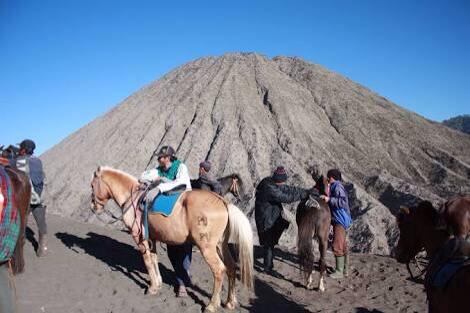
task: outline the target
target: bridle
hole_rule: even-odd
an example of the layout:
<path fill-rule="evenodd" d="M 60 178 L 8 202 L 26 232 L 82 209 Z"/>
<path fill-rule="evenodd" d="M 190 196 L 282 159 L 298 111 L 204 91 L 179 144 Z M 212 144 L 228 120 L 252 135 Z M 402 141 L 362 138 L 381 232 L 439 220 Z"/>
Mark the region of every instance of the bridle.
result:
<path fill-rule="evenodd" d="M 137 209 L 135 205 L 133 200 L 132 202 L 134 196 L 133 189 L 131 189 L 130 194 L 130 195 L 127 200 L 123 203 L 123 209 L 122 213 L 120 217 L 118 217 L 108 210 L 103 210 L 103 212 L 112 218 L 112 220 L 107 222 L 102 220 L 99 216 L 101 215 L 97 214 L 96 215 L 96 211 L 93 211 L 98 219 L 105 224 L 113 224 L 123 219 L 123 217 L 130 208 L 133 207 L 135 212 Z M 96 205 L 97 204 L 103 207 L 107 204 L 101 200 L 96 196 L 94 188 L 92 188 L 92 202 Z M 102 180 L 101 177 L 96 177 L 97 179 L 97 188 L 101 190 L 101 186 L 100 185 L 102 181 L 107 187 L 109 191 L 111 189 L 109 185 L 106 181 Z"/>
<path fill-rule="evenodd" d="M 232 182 L 230 187 L 229 190 L 235 197 L 239 198 L 240 196 L 239 188 L 238 179 L 236 176 L 232 176 Z"/>

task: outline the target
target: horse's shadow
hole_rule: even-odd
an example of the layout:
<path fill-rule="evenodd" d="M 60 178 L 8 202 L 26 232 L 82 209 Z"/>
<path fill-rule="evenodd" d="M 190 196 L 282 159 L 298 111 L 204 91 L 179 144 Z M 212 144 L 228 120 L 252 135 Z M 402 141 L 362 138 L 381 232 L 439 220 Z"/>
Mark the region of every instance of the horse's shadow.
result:
<path fill-rule="evenodd" d="M 143 277 L 147 272 L 143 261 L 141 253 L 132 246 L 128 244 L 120 242 L 112 238 L 92 232 L 87 233 L 85 239 L 68 233 L 59 232 L 54 235 L 65 244 L 68 248 L 77 253 L 80 253 L 77 248 L 81 249 L 87 254 L 94 257 L 108 265 L 113 271 L 117 271 L 122 273 L 136 283 L 141 288 L 146 289 L 149 283 L 148 279 Z M 160 272 L 164 283 L 171 284 L 172 280 L 171 271 L 159 262 Z"/>
<path fill-rule="evenodd" d="M 259 279 L 255 279 L 255 288 L 257 297 L 251 300 L 250 304 L 247 306 L 241 306 L 251 312 L 298 312 L 305 313 L 310 311 L 306 309 L 304 305 L 299 304 L 287 298 L 282 294 L 278 292 L 271 286 L 266 282 Z"/>
<path fill-rule="evenodd" d="M 63 244 L 76 253 L 80 253 L 77 248 L 81 249 L 87 254 L 103 262 L 115 271 L 119 271 L 137 284 L 141 288 L 147 290 L 150 281 L 143 277 L 147 275 L 147 270 L 143 262 L 141 253 L 132 246 L 128 244 L 120 242 L 112 238 L 92 232 L 87 232 L 87 238 L 81 238 L 71 234 L 59 232 L 54 235 L 63 242 Z M 159 261 L 159 268 L 163 283 L 170 285 L 175 285 L 174 273 Z M 197 303 L 203 306 L 205 302 L 195 292 L 210 298 L 209 294 L 195 285 L 190 285 L 192 291 L 188 290 L 188 295 Z"/>

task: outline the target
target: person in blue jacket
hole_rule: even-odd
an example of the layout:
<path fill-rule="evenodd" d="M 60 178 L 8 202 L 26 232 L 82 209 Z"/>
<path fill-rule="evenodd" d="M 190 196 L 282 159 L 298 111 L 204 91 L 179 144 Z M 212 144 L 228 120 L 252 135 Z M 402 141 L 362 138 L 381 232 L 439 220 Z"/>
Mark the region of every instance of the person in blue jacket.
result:
<path fill-rule="evenodd" d="M 327 173 L 327 177 L 330 187 L 329 196 L 320 196 L 328 203 L 331 214 L 331 222 L 333 226 L 333 243 L 332 247 L 336 262 L 336 271 L 329 276 L 336 279 L 340 279 L 344 277 L 345 265 L 345 258 L 348 254 L 347 239 L 347 235 L 346 230 L 351 226 L 352 222 L 349 205 L 348 196 L 346 191 L 342 183 L 342 177 L 341 172 L 337 169 L 330 169 Z"/>

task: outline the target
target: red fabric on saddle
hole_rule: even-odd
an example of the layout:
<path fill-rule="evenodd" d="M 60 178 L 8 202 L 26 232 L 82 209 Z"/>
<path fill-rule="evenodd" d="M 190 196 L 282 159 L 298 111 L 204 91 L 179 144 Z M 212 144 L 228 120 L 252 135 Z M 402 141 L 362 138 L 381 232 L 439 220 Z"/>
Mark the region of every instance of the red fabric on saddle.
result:
<path fill-rule="evenodd" d="M 6 214 L 6 210 L 2 210 L 7 207 L 11 199 L 8 198 L 8 189 L 10 186 L 9 181 L 9 177 L 6 176 L 2 173 L 6 173 L 4 171 L 0 171 L 0 186 L 1 192 L 3 199 L 3 203 L 0 204 L 1 208 L 2 208 L 0 216 L 0 224 L 3 222 L 5 214 Z M 17 214 L 17 210 L 13 210 L 15 211 L 11 213 Z M 15 218 L 14 216 L 13 219 Z"/>

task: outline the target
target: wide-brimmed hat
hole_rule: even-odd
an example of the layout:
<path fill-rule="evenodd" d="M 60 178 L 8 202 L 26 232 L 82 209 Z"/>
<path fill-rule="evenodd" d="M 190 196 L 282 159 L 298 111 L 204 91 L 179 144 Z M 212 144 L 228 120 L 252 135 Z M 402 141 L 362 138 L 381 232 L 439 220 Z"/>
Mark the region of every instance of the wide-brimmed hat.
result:
<path fill-rule="evenodd" d="M 165 146 L 161 147 L 157 154 L 157 158 L 164 157 L 168 156 L 173 157 L 175 153 L 175 150 L 170 146 Z"/>

